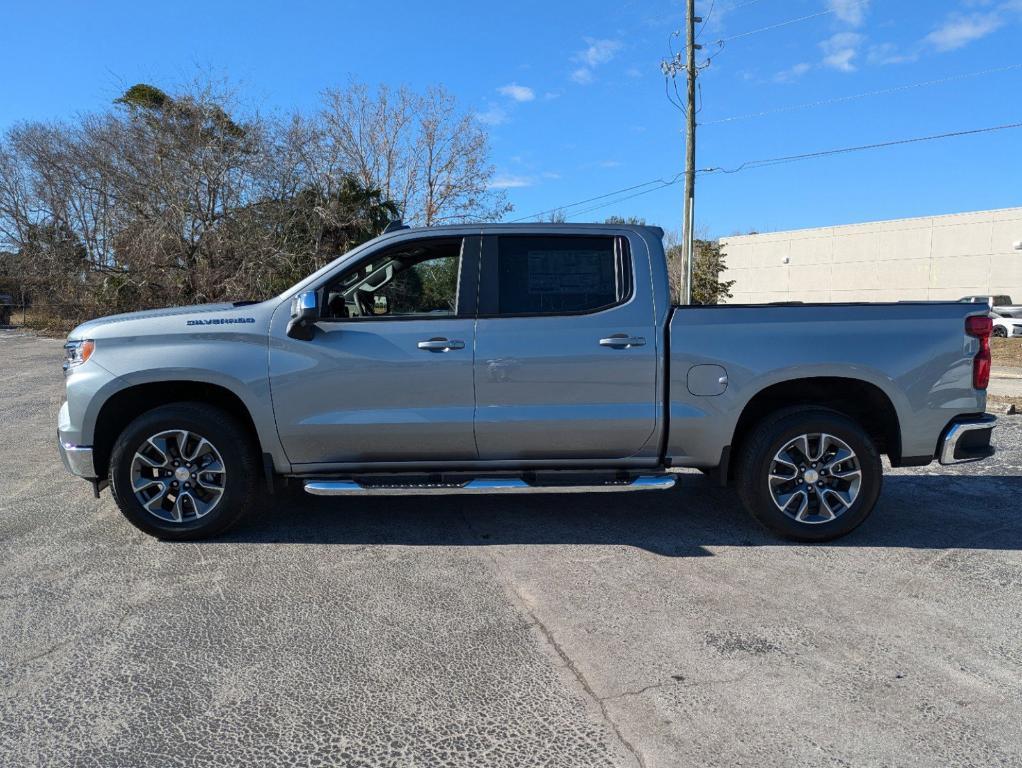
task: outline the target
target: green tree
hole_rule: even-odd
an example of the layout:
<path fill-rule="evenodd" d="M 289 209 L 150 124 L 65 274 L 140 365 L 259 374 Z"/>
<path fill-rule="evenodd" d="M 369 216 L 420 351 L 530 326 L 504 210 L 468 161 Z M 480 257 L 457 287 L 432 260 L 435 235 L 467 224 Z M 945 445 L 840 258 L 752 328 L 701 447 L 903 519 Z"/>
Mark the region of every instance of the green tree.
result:
<path fill-rule="evenodd" d="M 726 270 L 725 258 L 720 249 L 719 241 L 696 239 L 693 263 L 692 303 L 700 305 L 714 305 L 732 297 L 731 289 L 736 281 L 732 280 L 722 281 L 719 276 Z M 674 241 L 678 238 L 670 236 L 666 250 L 672 292 L 679 303 L 683 300 L 685 266 L 682 259 L 682 245 Z"/>

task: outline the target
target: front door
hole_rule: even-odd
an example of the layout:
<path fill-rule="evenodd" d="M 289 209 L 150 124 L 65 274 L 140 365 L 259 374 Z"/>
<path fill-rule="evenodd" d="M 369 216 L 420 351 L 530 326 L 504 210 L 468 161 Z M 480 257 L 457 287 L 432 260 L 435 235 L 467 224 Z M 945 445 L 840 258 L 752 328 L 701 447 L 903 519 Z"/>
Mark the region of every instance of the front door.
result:
<path fill-rule="evenodd" d="M 271 387 L 278 432 L 288 457 L 293 464 L 365 464 L 385 462 L 442 461 L 471 461 L 478 458 L 473 435 L 473 369 L 475 281 L 462 279 L 463 264 L 473 276 L 477 266 L 480 238 L 428 238 L 407 240 L 362 258 L 319 288 L 321 316 L 311 341 L 300 341 L 276 333 L 270 352 Z"/>
<path fill-rule="evenodd" d="M 648 256 L 640 239 L 630 247 L 628 238 L 608 235 L 507 235 L 485 237 L 480 277 L 479 317 L 476 335 L 476 439 L 481 460 L 529 461 L 540 460 L 580 461 L 623 459 L 638 454 L 654 433 L 658 343 L 651 300 Z"/>

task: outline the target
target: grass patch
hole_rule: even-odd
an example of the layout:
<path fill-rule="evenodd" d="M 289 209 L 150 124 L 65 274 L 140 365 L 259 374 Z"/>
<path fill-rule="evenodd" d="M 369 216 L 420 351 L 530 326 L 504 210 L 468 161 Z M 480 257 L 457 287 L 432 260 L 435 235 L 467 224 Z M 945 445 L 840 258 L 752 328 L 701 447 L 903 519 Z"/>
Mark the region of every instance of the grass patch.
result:
<path fill-rule="evenodd" d="M 1022 367 L 1022 338 L 992 338 L 991 343 L 992 362 L 994 366 L 1017 367 Z"/>

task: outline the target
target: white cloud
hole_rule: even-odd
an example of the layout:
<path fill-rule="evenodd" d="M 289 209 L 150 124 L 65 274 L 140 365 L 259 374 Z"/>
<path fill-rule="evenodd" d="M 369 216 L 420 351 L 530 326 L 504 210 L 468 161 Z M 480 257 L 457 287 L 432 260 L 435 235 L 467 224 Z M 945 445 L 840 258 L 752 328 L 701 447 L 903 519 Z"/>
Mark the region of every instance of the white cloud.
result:
<path fill-rule="evenodd" d="M 812 67 L 809 63 L 804 62 L 800 62 L 787 69 L 778 72 L 773 78 L 775 82 L 790 82 L 801 77 L 809 71 Z"/>
<path fill-rule="evenodd" d="M 883 44 L 872 45 L 869 49 L 867 60 L 871 65 L 888 65 L 916 61 L 918 58 L 918 52 L 904 52 L 892 43 L 881 43 Z"/>
<path fill-rule="evenodd" d="M 505 110 L 498 105 L 491 104 L 488 109 L 482 112 L 477 112 L 476 117 L 479 121 L 487 125 L 494 126 L 501 125 L 507 121 L 507 114 Z"/>
<path fill-rule="evenodd" d="M 842 32 L 834 35 L 826 40 L 821 42 L 820 46 L 824 53 L 823 65 L 844 72 L 850 72 L 855 70 L 854 60 L 858 52 L 858 47 L 864 39 L 862 35 L 852 32 Z"/>
<path fill-rule="evenodd" d="M 827 0 L 827 6 L 840 20 L 855 27 L 861 26 L 869 9 L 870 0 Z"/>
<path fill-rule="evenodd" d="M 518 102 L 526 102 L 534 100 L 535 94 L 532 88 L 512 82 L 497 89 L 499 93 L 512 99 Z"/>
<path fill-rule="evenodd" d="M 587 47 L 572 56 L 572 60 L 580 65 L 571 74 L 571 79 L 577 83 L 584 84 L 590 83 L 595 79 L 593 70 L 614 58 L 623 45 L 620 41 L 611 39 L 599 39 L 586 37 Z"/>
<path fill-rule="evenodd" d="M 589 68 L 581 67 L 572 71 L 571 78 L 574 82 L 581 84 L 588 84 L 592 82 L 594 78 L 592 71 Z"/>
<path fill-rule="evenodd" d="M 944 52 L 957 49 L 982 38 L 993 32 L 1002 26 L 1004 22 L 1003 18 L 996 12 L 990 13 L 976 13 L 967 15 L 953 14 L 939 27 L 926 36 L 925 42 L 934 47 L 937 51 Z"/>
<path fill-rule="evenodd" d="M 584 38 L 589 47 L 575 55 L 574 60 L 581 62 L 590 68 L 594 68 L 612 59 L 622 46 L 620 41 L 609 39 Z"/>
<path fill-rule="evenodd" d="M 533 182 L 531 178 L 522 176 L 502 175 L 495 178 L 487 185 L 492 189 L 500 189 L 521 188 L 531 186 Z"/>

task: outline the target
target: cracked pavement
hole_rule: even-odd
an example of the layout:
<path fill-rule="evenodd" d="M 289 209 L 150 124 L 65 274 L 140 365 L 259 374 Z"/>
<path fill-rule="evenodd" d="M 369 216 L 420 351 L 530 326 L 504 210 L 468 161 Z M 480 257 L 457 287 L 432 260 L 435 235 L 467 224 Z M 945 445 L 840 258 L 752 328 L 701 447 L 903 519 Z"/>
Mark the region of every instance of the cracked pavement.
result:
<path fill-rule="evenodd" d="M 875 514 L 849 538 L 824 546 L 791 545 L 772 538 L 744 515 L 733 495 L 688 472 L 674 491 L 647 494 L 330 500 L 287 493 L 220 540 L 195 544 L 160 544 L 126 524 L 108 496 L 95 500 L 88 485 L 65 474 L 54 449 L 56 413 L 62 398 L 59 342 L 0 330 L 3 366 L 0 394 L 0 765 L 271 765 L 432 766 L 1019 765 L 1022 755 L 1022 417 L 1003 417 L 995 436 L 999 456 L 983 464 L 891 471 Z"/>

